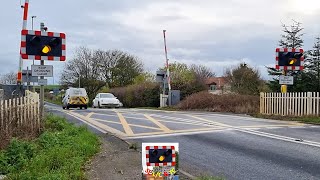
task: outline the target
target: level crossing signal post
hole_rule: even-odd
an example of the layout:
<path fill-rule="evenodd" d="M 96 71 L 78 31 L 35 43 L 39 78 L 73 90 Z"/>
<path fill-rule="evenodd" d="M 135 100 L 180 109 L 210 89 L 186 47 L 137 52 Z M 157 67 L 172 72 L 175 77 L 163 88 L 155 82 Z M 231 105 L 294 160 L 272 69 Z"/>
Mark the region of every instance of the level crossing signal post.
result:
<path fill-rule="evenodd" d="M 288 72 L 298 71 L 302 71 L 304 68 L 304 62 L 303 49 L 299 48 L 300 49 L 290 48 L 276 48 L 276 69 L 281 70 L 282 70 L 283 75 L 286 77 L 288 74 Z M 281 84 L 281 92 L 283 93 L 287 93 L 287 84 Z M 294 83 L 292 82 L 291 82 L 292 84 Z"/>
<path fill-rule="evenodd" d="M 40 68 L 43 67 L 43 69 L 48 68 L 44 65 L 46 60 L 51 61 L 66 61 L 66 35 L 63 33 L 47 32 L 47 28 L 45 27 L 44 23 L 41 23 L 40 26 L 41 31 L 26 30 L 22 30 L 21 33 L 22 38 L 21 39 L 21 45 L 20 54 L 22 59 L 27 60 L 29 59 L 40 60 Z M 38 83 L 40 86 L 40 116 L 43 117 L 44 107 L 44 85 L 46 85 L 44 75 L 40 75 L 40 78 Z"/>

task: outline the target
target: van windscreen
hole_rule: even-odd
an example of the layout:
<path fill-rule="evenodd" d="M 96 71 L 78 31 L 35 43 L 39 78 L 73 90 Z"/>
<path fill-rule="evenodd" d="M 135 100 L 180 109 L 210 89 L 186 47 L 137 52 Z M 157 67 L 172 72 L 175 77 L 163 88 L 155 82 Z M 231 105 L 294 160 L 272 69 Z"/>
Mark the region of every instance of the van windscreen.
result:
<path fill-rule="evenodd" d="M 87 95 L 86 91 L 82 88 L 75 88 L 71 90 L 70 95 L 75 96 L 87 96 Z"/>

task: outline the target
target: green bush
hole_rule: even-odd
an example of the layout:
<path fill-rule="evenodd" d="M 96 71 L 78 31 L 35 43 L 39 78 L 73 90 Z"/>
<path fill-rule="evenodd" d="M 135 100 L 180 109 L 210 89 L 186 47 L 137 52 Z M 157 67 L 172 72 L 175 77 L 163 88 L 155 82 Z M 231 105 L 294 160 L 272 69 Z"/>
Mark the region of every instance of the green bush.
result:
<path fill-rule="evenodd" d="M 140 84 L 137 84 L 124 87 L 111 89 L 110 92 L 114 94 L 121 101 L 125 107 L 159 107 L 160 89 L 159 85 L 156 83 L 144 83 Z"/>
<path fill-rule="evenodd" d="M 98 152 L 100 144 L 97 136 L 87 130 L 86 127 L 76 127 L 69 123 L 63 118 L 51 115 L 48 115 L 45 124 L 46 129 L 40 137 L 33 142 L 24 141 L 13 139 L 5 151 L 0 152 L 0 174 L 6 174 L 11 179 L 80 179 L 84 179 L 84 175 L 82 171 L 82 167 L 88 159 Z"/>

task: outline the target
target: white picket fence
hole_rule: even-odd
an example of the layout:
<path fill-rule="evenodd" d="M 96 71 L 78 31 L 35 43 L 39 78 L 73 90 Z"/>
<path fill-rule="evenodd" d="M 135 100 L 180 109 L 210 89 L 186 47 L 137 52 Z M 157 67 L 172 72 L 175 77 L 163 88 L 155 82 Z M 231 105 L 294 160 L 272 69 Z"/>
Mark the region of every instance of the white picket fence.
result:
<path fill-rule="evenodd" d="M 0 100 L 0 137 L 4 136 L 8 137 L 15 136 L 20 135 L 18 136 L 28 135 L 40 132 L 41 125 L 39 113 L 39 94 L 27 91 L 25 97 L 15 98 L 7 100 Z"/>
<path fill-rule="evenodd" d="M 271 115 L 294 116 L 303 116 L 308 115 L 319 116 L 320 103 L 320 99 L 319 92 L 292 92 L 288 93 L 260 93 L 260 113 L 262 114 Z"/>

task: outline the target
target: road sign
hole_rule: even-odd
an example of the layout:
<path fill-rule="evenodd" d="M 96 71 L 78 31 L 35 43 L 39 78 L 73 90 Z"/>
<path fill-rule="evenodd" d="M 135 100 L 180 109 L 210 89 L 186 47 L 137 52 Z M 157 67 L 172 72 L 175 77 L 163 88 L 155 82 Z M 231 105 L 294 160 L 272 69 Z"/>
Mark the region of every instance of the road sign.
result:
<path fill-rule="evenodd" d="M 39 79 L 38 81 L 38 85 L 47 85 L 47 79 Z"/>
<path fill-rule="evenodd" d="M 38 82 L 38 77 L 36 76 L 32 76 L 31 70 L 27 71 L 28 70 L 23 70 L 22 73 L 22 82 Z"/>
<path fill-rule="evenodd" d="M 49 77 L 53 77 L 53 66 L 51 65 L 32 65 L 31 68 L 32 72 L 32 76 L 40 76 Z"/>
<path fill-rule="evenodd" d="M 293 76 L 287 76 L 281 75 L 279 79 L 279 84 L 286 85 L 293 85 Z"/>
<path fill-rule="evenodd" d="M 165 71 L 157 71 L 156 74 L 156 82 L 162 83 L 164 80 L 165 75 Z"/>

